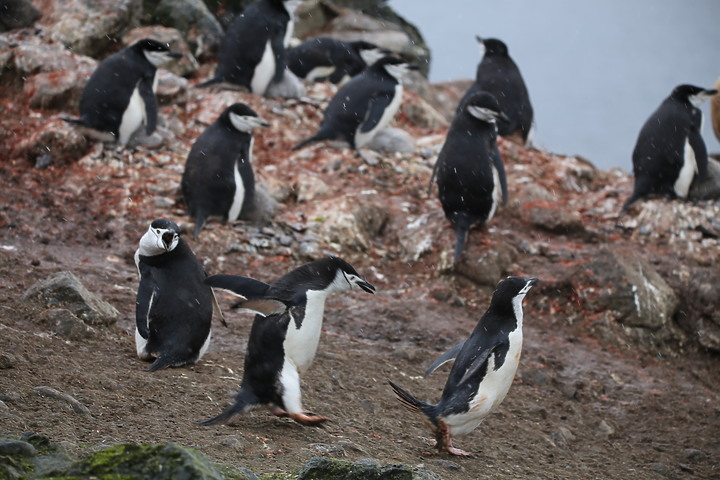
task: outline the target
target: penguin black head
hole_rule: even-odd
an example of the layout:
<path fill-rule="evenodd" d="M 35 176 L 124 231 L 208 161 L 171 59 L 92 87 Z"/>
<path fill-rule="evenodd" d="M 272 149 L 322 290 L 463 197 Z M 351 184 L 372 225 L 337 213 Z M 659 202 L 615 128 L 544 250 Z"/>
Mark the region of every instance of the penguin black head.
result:
<path fill-rule="evenodd" d="M 484 39 L 476 35 L 476 38 L 485 55 L 486 54 L 502 56 L 508 56 L 509 54 L 507 46 L 505 43 L 498 39 L 492 38 Z"/>
<path fill-rule="evenodd" d="M 460 110 L 477 119 L 483 122 L 495 124 L 499 118 L 504 121 L 509 121 L 506 115 L 502 112 L 497 98 L 489 92 L 479 91 L 466 98 Z"/>
<path fill-rule="evenodd" d="M 269 123 L 261 117 L 250 107 L 243 103 L 235 103 L 225 109 L 219 118 L 225 125 L 244 133 L 251 133 L 255 128 L 263 126 L 269 126 Z"/>
<path fill-rule="evenodd" d="M 386 55 L 375 62 L 372 66 L 373 69 L 382 69 L 399 81 L 411 70 L 418 70 L 418 65 L 410 64 L 403 60 L 391 55 Z"/>
<path fill-rule="evenodd" d="M 157 41 L 153 39 L 146 38 L 138 41 L 130 47 L 137 51 L 152 64 L 157 67 L 172 59 L 181 57 L 181 53 L 170 51 L 169 44 Z"/>
<path fill-rule="evenodd" d="M 143 256 L 154 256 L 169 252 L 176 248 L 180 240 L 180 229 L 176 223 L 167 219 L 156 219 L 151 224 L 147 231 L 140 240 L 138 253 Z"/>
<path fill-rule="evenodd" d="M 687 84 L 676 86 L 672 92 L 671 97 L 678 100 L 690 102 L 693 106 L 698 107 L 707 99 L 717 93 L 717 90 L 713 90 Z"/>
<path fill-rule="evenodd" d="M 523 299 L 533 285 L 539 281 L 534 277 L 521 277 L 511 276 L 499 282 L 493 294 L 491 302 L 491 308 L 498 308 L 505 309 L 511 306 L 516 311 L 521 307 L 521 303 Z"/>
<path fill-rule="evenodd" d="M 372 294 L 375 292 L 375 287 L 371 284 L 363 279 L 359 274 L 349 263 L 338 257 L 329 256 L 308 264 L 311 274 L 324 278 L 330 288 L 337 291 L 358 288 Z"/>

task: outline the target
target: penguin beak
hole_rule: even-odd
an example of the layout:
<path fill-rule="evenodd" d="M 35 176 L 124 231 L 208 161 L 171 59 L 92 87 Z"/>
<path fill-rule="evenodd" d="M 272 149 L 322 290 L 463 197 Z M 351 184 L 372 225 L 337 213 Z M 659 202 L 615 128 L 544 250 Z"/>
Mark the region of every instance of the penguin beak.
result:
<path fill-rule="evenodd" d="M 167 250 L 169 249 L 173 241 L 174 237 L 174 233 L 170 232 L 164 232 L 161 237 L 163 243 L 166 251 Z"/>
<path fill-rule="evenodd" d="M 375 294 L 375 287 L 371 284 L 365 281 L 356 281 L 355 283 L 358 287 L 367 292 L 371 294 Z"/>
<path fill-rule="evenodd" d="M 411 71 L 415 71 L 419 70 L 419 66 L 415 64 L 406 64 L 406 69 Z"/>
<path fill-rule="evenodd" d="M 497 118 L 505 122 L 509 123 L 510 121 L 509 117 L 503 112 L 501 111 L 502 112 L 498 112 Z M 536 279 L 535 279 L 536 281 L 538 280 Z"/>
<path fill-rule="evenodd" d="M 180 58 L 182 57 L 182 53 L 181 52 L 177 52 L 171 51 L 166 53 L 167 56 L 174 59 Z"/>
<path fill-rule="evenodd" d="M 530 277 L 532 278 L 527 278 L 527 284 L 528 286 L 532 286 L 533 285 L 539 281 L 539 279 L 535 277 Z"/>

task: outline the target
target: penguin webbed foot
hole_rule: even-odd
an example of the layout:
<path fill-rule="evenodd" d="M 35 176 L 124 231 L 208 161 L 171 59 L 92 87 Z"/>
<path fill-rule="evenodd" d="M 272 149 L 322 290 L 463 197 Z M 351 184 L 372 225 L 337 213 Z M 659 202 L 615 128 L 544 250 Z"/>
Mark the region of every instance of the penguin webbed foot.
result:
<path fill-rule="evenodd" d="M 307 426 L 313 426 L 320 427 L 326 422 L 332 421 L 329 418 L 318 415 L 311 412 L 304 412 L 302 413 L 288 413 L 287 416 L 296 422 L 302 425 Z"/>
<path fill-rule="evenodd" d="M 473 457 L 472 454 L 461 449 L 453 447 L 450 432 L 447 424 L 442 421 L 438 421 L 436 433 L 436 447 L 439 453 L 447 453 L 451 455 L 469 457 Z"/>

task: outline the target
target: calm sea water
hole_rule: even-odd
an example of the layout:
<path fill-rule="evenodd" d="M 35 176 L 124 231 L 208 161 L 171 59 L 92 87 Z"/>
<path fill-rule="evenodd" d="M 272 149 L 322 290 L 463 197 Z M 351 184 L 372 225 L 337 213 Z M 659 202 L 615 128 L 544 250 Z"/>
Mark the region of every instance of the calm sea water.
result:
<path fill-rule="evenodd" d="M 437 81 L 474 77 L 480 54 L 474 35 L 499 38 L 507 44 L 526 81 L 535 110 L 536 128 L 534 140 L 539 147 L 558 153 L 583 155 L 600 168 L 618 167 L 632 171 L 631 153 L 640 128 L 649 115 L 677 84 L 689 83 L 710 88 L 720 75 L 720 0 L 390 0 L 389 4 L 400 14 L 419 28 L 431 49 L 430 80 Z M 720 152 L 720 146 L 712 131 L 706 102 L 703 135 L 709 152 Z"/>

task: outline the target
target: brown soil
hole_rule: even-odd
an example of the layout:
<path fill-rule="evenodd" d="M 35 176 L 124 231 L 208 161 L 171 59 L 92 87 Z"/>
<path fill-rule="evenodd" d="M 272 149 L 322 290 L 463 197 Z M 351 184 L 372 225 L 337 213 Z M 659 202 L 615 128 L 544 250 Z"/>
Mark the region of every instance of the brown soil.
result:
<path fill-rule="evenodd" d="M 99 446 L 128 442 L 173 442 L 198 449 L 213 460 L 251 468 L 259 474 L 294 471 L 312 456 L 342 452 L 350 459 L 373 457 L 383 462 L 422 466 L 448 479 L 591 479 L 720 478 L 720 373 L 717 356 L 689 349 L 682 354 L 661 355 L 600 343 L 576 314 L 574 322 L 563 311 L 568 298 L 553 279 L 564 255 L 521 255 L 506 273 L 534 275 L 546 280 L 530 292 L 525 303 L 525 346 L 518 376 L 504 403 L 473 433 L 456 439 L 455 445 L 473 453 L 475 458 L 451 458 L 433 453 L 430 432 L 420 418 L 405 411 L 386 384 L 389 378 L 428 402 L 438 400 L 448 370 L 446 366 L 427 379 L 420 378 L 425 367 L 445 350 L 467 336 L 488 304 L 491 288 L 480 288 L 458 275 L 437 273 L 442 244 L 451 242 L 451 230 L 444 222 L 435 249 L 413 264 L 399 259 L 393 220 L 366 252 L 340 250 L 329 244 L 323 246 L 328 252 L 339 253 L 379 289 L 373 298 L 363 292 L 329 298 L 319 353 L 303 384 L 304 406 L 333 420 L 321 428 L 305 427 L 259 409 L 228 426 L 199 427 L 195 422 L 215 415 L 228 405 L 239 384 L 251 315 L 229 309 L 230 299 L 220 298 L 230 328 L 215 325 L 211 351 L 195 366 L 149 373 L 135 355 L 133 335 L 136 274 L 131 256 L 149 221 L 160 216 L 183 220 L 182 204 L 161 208 L 154 203 L 153 189 L 161 178 L 178 183 L 184 153 L 172 154 L 169 163 L 156 161 L 160 154 L 139 150 L 112 167 L 108 150 L 99 159 L 38 170 L 19 159 L 0 162 L 2 193 L 0 246 L 0 349 L 6 369 L 0 370 L 0 395 L 7 407 L 0 409 L 0 434 L 12 437 L 29 430 L 63 443 L 72 454 L 81 455 Z M 329 185 L 328 199 L 374 187 L 381 203 L 390 207 L 404 201 L 414 213 L 439 209 L 437 201 L 422 194 L 429 177 L 429 167 L 420 176 L 397 172 L 389 159 L 372 168 L 343 151 L 293 157 L 290 170 L 287 149 L 295 140 L 270 131 L 258 134 L 258 165 L 277 164 L 280 180 L 291 186 L 301 172 L 314 171 Z M 89 340 L 67 340 L 53 333 L 54 325 L 43 324 L 41 312 L 17 301 L 34 282 L 63 270 L 73 271 L 89 289 L 121 311 L 122 318 L 113 328 L 97 328 Z M 192 247 L 211 273 L 235 273 L 270 281 L 305 261 L 289 248 L 245 255 L 229 245 L 244 242 L 260 228 L 240 222 L 237 226 L 211 224 Z M 471 232 L 469 255 L 508 241 L 518 245 L 523 239 L 542 243 L 555 252 L 591 251 L 598 246 L 530 229 L 520 208 L 512 206 L 500 212 L 487 230 Z M 90 415 L 76 414 L 60 401 L 38 395 L 32 388 L 45 385 L 69 394 L 89 408 Z M 302 217 L 303 207 L 290 197 L 272 228 L 280 230 Z M 538 155 L 502 144 L 507 159 L 542 168 Z M 633 245 L 631 238 L 610 237 L 621 249 Z M 344 157 L 339 171 L 322 169 Z"/>

